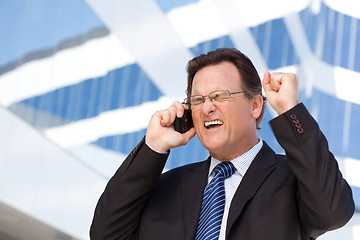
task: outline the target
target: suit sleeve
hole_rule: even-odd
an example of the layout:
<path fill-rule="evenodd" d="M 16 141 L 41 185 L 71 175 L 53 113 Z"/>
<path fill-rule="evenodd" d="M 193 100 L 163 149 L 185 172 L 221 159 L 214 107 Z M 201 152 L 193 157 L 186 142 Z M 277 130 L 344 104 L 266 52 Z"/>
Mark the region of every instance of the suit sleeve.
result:
<path fill-rule="evenodd" d="M 354 212 L 354 203 L 351 189 L 343 177 L 339 170 L 337 162 L 333 155 L 329 150 L 327 141 L 316 122 L 309 113 L 302 103 L 269 122 L 279 143 L 285 151 L 290 165 L 297 178 L 298 184 L 298 199 L 299 213 L 303 227 L 309 236 L 315 238 L 327 231 L 341 227 L 349 221 Z"/>
<path fill-rule="evenodd" d="M 168 156 L 168 154 L 160 154 L 155 152 L 148 147 L 143 139 L 139 144 L 126 159 L 114 175 L 109 181 L 103 193 L 100 198 L 96 207 L 90 231 L 90 239 L 95 240 L 130 239 L 137 239 L 137 234 L 142 210 L 150 193 L 161 174 Z"/>

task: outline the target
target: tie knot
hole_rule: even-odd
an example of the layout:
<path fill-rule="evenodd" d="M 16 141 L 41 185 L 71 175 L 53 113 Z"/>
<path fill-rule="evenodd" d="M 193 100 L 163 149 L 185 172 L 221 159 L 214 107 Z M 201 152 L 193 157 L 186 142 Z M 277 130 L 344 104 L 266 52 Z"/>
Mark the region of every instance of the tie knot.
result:
<path fill-rule="evenodd" d="M 215 175 L 216 177 L 218 174 L 219 178 L 221 175 L 225 179 L 231 176 L 236 170 L 236 169 L 232 163 L 230 162 L 220 162 L 214 169 Z"/>

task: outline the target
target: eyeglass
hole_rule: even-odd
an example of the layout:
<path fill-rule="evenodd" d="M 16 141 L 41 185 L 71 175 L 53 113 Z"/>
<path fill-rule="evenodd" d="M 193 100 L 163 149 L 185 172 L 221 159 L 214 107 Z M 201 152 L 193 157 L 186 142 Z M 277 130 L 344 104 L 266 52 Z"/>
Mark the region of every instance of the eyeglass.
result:
<path fill-rule="evenodd" d="M 208 97 L 211 101 L 215 101 L 219 102 L 227 100 L 234 94 L 244 93 L 246 91 L 233 92 L 231 93 L 230 91 L 226 90 L 218 90 L 213 92 L 212 92 L 205 96 L 199 95 L 194 95 L 189 97 L 184 100 L 184 103 L 189 104 L 190 108 L 191 106 L 195 106 L 201 104 L 205 102 L 205 98 Z"/>

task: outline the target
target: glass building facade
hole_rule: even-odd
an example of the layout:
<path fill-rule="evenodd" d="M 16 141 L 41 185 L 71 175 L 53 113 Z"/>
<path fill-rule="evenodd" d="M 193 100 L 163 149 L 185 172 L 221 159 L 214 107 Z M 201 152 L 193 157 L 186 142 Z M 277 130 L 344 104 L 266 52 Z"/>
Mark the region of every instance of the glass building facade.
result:
<path fill-rule="evenodd" d="M 300 75 L 300 99 L 316 119 L 327 138 L 331 150 L 337 158 L 342 171 L 352 188 L 356 204 L 357 213 L 346 229 L 349 239 L 360 238 L 360 178 L 357 173 L 360 169 L 360 154 L 357 137 L 360 132 L 360 96 L 357 92 L 360 86 L 360 10 L 360 5 L 355 1 L 341 5 L 333 1 L 276 1 L 268 6 L 276 12 L 267 15 L 255 6 L 245 4 L 241 1 L 185 0 L 180 1 L 148 0 L 131 2 L 111 0 L 105 2 L 93 0 L 18 0 L 0 2 L 0 30 L 2 34 L 0 48 L 0 102 L 2 117 L 0 121 L 3 131 L 0 159 L 4 190 L 13 184 L 12 176 L 26 170 L 24 163 L 29 164 L 30 176 L 36 179 L 31 184 L 32 205 L 28 206 L 18 199 L 16 194 L 4 191 L 0 201 L 62 231 L 75 238 L 86 239 L 94 205 L 106 182 L 129 153 L 145 135 L 148 121 L 154 111 L 168 107 L 173 101 L 185 96 L 186 72 L 186 62 L 194 56 L 221 47 L 236 47 L 252 58 L 261 75 L 265 70 L 276 71 L 291 71 Z M 209 154 L 195 136 L 189 144 L 172 150 L 165 170 L 206 159 Z M 284 152 L 275 140 L 268 122 L 275 115 L 269 106 L 258 134 L 278 153 Z M 49 192 L 49 189 L 63 189 L 60 197 L 50 197 L 48 206 L 61 205 L 61 207 L 47 213 L 38 197 Z M 70 206 L 76 209 L 74 198 L 89 202 L 83 210 L 62 216 L 61 211 Z M 86 223 L 82 226 L 72 226 L 63 222 L 70 217 Z M 49 187 L 47 182 L 52 176 L 49 171 L 58 172 L 53 176 L 60 179 Z M 20 173 L 19 189 L 27 187 L 26 179 L 21 180 Z M 78 178 L 94 179 L 87 184 Z M 336 239 L 330 235 L 325 235 L 321 239 Z M 260 5 L 269 3 L 260 0 L 255 2 Z M 85 188 L 86 194 L 76 194 Z M 72 166 L 79 171 L 68 171 Z M 23 127 L 29 130 L 17 133 Z M 30 148 L 35 141 L 42 142 Z M 69 179 L 62 184 L 61 177 Z M 51 159 L 47 158 L 51 148 Z"/>

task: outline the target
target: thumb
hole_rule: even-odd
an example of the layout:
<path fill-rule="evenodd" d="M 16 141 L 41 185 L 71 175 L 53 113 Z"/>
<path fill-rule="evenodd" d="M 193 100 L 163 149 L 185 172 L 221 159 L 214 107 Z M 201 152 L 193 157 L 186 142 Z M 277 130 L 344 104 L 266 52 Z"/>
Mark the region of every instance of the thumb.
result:
<path fill-rule="evenodd" d="M 191 129 L 181 135 L 184 137 L 184 142 L 181 144 L 184 145 L 186 144 L 195 136 L 196 132 L 194 127 L 191 128 Z"/>
<path fill-rule="evenodd" d="M 271 87 L 270 82 L 271 76 L 269 72 L 267 71 L 263 73 L 265 74 L 264 75 L 262 83 L 265 93 L 271 90 Z"/>

